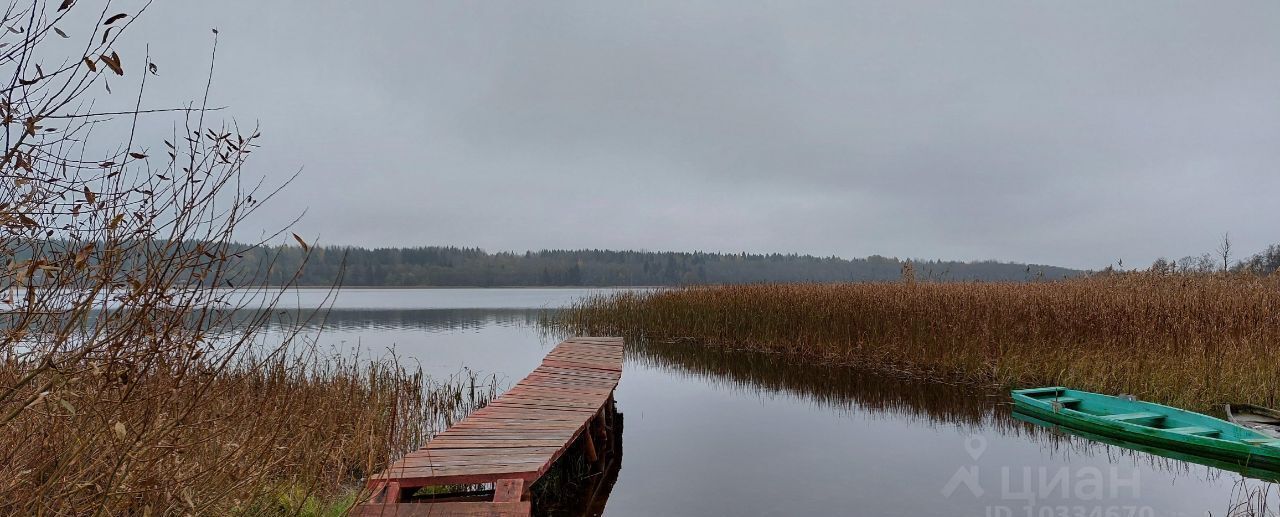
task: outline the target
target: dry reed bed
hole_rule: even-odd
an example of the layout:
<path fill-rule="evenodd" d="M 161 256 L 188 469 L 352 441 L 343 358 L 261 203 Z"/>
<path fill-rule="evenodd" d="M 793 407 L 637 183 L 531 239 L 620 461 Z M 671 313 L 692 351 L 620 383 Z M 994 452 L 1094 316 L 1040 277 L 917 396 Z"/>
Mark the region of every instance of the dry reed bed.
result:
<path fill-rule="evenodd" d="M 1278 405 L 1280 393 L 1280 278 L 1243 275 L 1173 275 L 1133 273 L 1037 283 L 890 283 L 715 286 L 616 294 L 585 299 L 557 317 L 555 325 L 577 332 L 601 334 L 619 333 L 659 340 L 687 339 L 703 345 L 770 351 L 831 364 L 854 364 L 916 375 L 1006 386 L 1059 384 L 1105 392 L 1133 393 L 1152 400 L 1200 409 L 1228 401 Z"/>
<path fill-rule="evenodd" d="M 145 515 L 208 514 L 301 515 L 343 512 L 361 498 L 359 483 L 366 474 L 383 469 L 395 457 L 421 445 L 428 436 L 493 397 L 491 385 L 477 387 L 474 377 L 432 383 L 415 369 L 407 369 L 392 361 L 277 353 L 264 358 L 241 358 L 239 365 L 219 371 L 179 370 L 161 367 L 131 377 L 93 363 L 60 366 L 61 370 L 79 370 L 72 383 L 42 395 L 7 423 L 0 439 L 0 512 L 13 515 L 66 514 Z M 11 363 L 0 367 L 0 386 L 12 386 L 30 369 Z"/>

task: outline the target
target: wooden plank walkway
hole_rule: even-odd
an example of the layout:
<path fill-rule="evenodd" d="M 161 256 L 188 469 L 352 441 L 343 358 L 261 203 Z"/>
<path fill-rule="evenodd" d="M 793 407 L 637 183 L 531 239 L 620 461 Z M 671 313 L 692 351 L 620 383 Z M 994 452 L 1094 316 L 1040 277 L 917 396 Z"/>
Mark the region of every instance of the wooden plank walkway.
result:
<path fill-rule="evenodd" d="M 614 414 L 613 392 L 620 380 L 623 358 L 623 338 L 583 337 L 570 339 L 558 344 L 534 371 L 501 396 L 434 438 L 423 448 L 409 454 L 369 480 L 369 486 L 375 490 L 375 501 L 362 507 L 359 515 L 418 515 L 430 508 L 431 515 L 527 515 L 529 511 L 528 490 L 577 439 L 582 438 L 588 460 L 596 461 L 597 441 L 605 438 L 610 416 Z M 403 497 L 425 486 L 482 484 L 494 483 L 494 503 L 461 502 L 420 504 L 401 503 Z"/>

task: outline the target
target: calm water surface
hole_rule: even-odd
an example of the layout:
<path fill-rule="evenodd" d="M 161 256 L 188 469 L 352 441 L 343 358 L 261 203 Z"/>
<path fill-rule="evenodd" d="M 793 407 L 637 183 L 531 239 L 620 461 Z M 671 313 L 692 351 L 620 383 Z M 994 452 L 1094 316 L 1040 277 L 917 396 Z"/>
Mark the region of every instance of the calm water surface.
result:
<path fill-rule="evenodd" d="M 707 515 L 1084 516 L 1184 516 L 1223 515 L 1245 489 L 1264 485 L 1235 473 L 1100 443 L 1012 419 L 1004 394 L 976 392 L 945 385 L 906 381 L 843 369 L 788 365 L 775 357 L 751 353 L 710 351 L 679 344 L 631 344 L 616 398 L 626 418 L 621 471 L 606 504 L 604 515 Z M 416 360 L 432 375 L 446 377 L 468 367 L 512 385 L 534 368 L 559 339 L 546 336 L 537 326 L 539 315 L 597 290 L 547 289 L 344 290 L 335 300 L 319 342 L 343 347 L 358 346 L 375 353 L 393 350 L 402 358 Z M 324 293 L 304 291 L 286 303 L 298 307 L 319 306 Z"/>

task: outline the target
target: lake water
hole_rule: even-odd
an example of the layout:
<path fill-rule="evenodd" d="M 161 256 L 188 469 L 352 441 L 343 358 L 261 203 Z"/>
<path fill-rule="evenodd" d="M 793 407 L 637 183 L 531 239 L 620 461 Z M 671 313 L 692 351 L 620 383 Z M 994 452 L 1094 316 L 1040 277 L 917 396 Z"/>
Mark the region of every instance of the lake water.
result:
<path fill-rule="evenodd" d="M 1267 485 L 1236 473 L 1096 442 L 1013 419 L 1004 394 L 974 391 L 947 385 L 903 380 L 846 369 L 790 365 L 774 356 L 707 350 L 689 345 L 629 343 L 622 379 L 615 396 L 626 419 L 621 467 L 605 507 L 604 515 L 853 515 L 1018 517 L 1023 516 L 1182 516 L 1225 515 L 1243 491 Z M 319 343 L 343 347 L 358 346 L 377 354 L 392 350 L 403 359 L 418 361 L 430 375 L 446 377 L 467 367 L 512 385 L 532 370 L 559 340 L 538 329 L 539 314 L 600 290 L 548 289 L 350 289 L 337 295 Z M 287 300 L 287 306 L 319 307 L 323 291 L 303 291 Z"/>

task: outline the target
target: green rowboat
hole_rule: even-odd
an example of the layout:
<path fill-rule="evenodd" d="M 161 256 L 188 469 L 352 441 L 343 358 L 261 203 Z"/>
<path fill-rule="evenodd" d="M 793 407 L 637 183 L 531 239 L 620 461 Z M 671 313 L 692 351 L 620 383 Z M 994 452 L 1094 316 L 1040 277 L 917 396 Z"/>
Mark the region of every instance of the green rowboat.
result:
<path fill-rule="evenodd" d="M 1058 387 L 1046 387 L 1011 391 L 1016 411 L 1055 424 L 1085 432 L 1218 460 L 1229 461 L 1239 465 L 1274 471 L 1280 470 L 1280 440 L 1242 426 L 1206 415 L 1153 403 Z"/>

